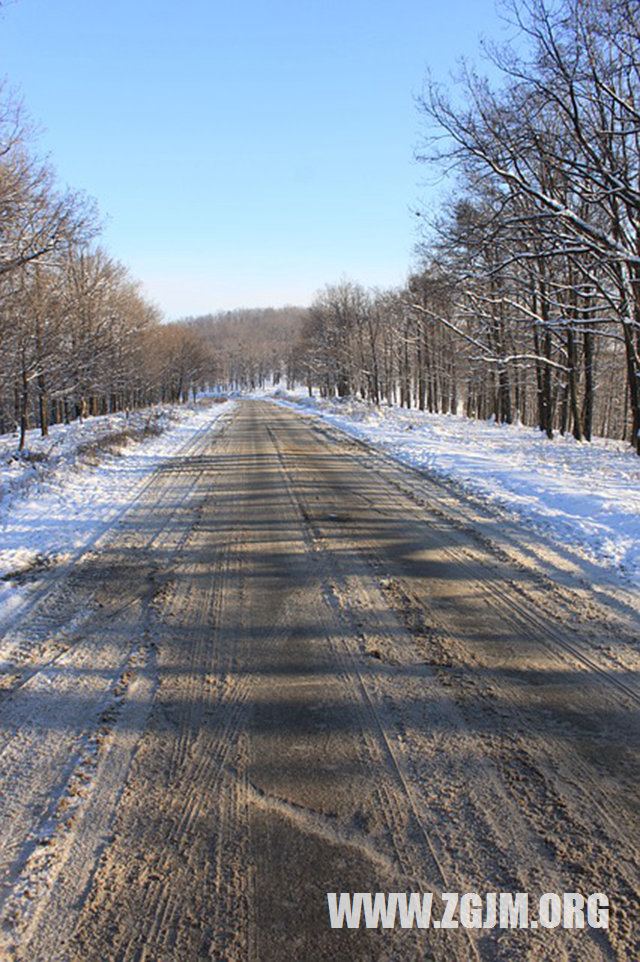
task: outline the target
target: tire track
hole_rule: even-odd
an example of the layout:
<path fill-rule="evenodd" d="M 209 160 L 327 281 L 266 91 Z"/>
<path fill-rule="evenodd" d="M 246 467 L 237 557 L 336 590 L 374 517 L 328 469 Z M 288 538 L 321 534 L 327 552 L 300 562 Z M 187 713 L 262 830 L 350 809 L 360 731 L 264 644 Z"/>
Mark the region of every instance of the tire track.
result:
<path fill-rule="evenodd" d="M 362 719 L 362 733 L 374 730 L 375 738 L 364 736 L 371 768 L 377 772 L 378 790 L 381 808 L 396 855 L 399 876 L 415 885 L 417 891 L 456 891 L 456 881 L 449 878 L 438 851 L 441 846 L 433 841 L 432 832 L 425 827 L 425 815 L 419 805 L 376 704 L 370 694 L 356 660 L 350 657 L 348 642 L 344 639 L 329 639 L 337 662 L 341 669 L 343 682 L 352 689 L 352 702 L 358 706 Z M 297 486 L 288 467 L 276 435 L 272 428 L 266 427 L 277 455 L 290 499 L 300 517 L 305 539 L 310 551 L 317 556 L 323 573 L 324 597 L 327 604 L 342 623 L 346 623 L 334 587 L 336 580 L 340 581 L 340 566 L 329 552 L 310 518 L 297 493 Z M 423 842 L 423 851 L 412 851 L 406 843 L 406 834 L 396 831 L 405 819 L 407 808 L 411 813 L 412 819 Z M 430 946 L 435 958 L 447 957 L 452 948 L 449 938 L 443 932 L 440 945 Z M 480 959 L 477 947 L 467 929 L 462 929 L 469 959 Z M 381 774 L 385 771 L 390 775 L 394 785 L 390 788 Z M 348 630 L 352 629 L 354 618 L 349 618 L 345 625 Z"/>
<path fill-rule="evenodd" d="M 119 710 L 127 668 L 149 628 L 150 608 L 166 576 L 151 559 L 179 557 L 190 534 L 186 516 L 209 492 L 205 466 L 194 467 L 186 456 L 210 447 L 211 431 L 205 428 L 183 449 L 174 468 L 157 472 L 137 498 L 131 516 L 120 516 L 120 522 L 78 570 L 71 584 L 61 588 L 57 577 L 48 593 L 41 591 L 38 604 L 31 607 L 30 631 L 23 628 L 26 640 L 44 634 L 53 620 L 69 621 L 69 598 L 77 611 L 102 594 L 104 600 L 77 615 L 65 650 L 26 669 L 0 704 L 0 720 L 6 733 L 2 778 L 19 796 L 43 801 L 13 816 L 3 831 L 3 853 L 13 859 L 2 872 L 3 902 L 15 905 L 22 897 L 22 907 L 12 913 L 13 945 L 20 932 L 29 932 L 29 919 L 47 918 L 41 907 L 55 896 L 39 890 L 37 911 L 24 911 L 29 884 L 22 884 L 38 861 L 46 866 L 46 889 L 65 871 L 71 874 L 74 854 L 84 845 L 71 823 L 69 838 L 58 833 L 46 860 L 36 859 L 38 847 L 61 801 L 77 791 L 72 786 L 82 777 L 82 808 L 87 811 L 109 798 L 117 806 L 121 785 L 109 795 L 101 763 L 87 765 L 97 738 L 103 751 L 109 727 L 108 718 L 118 727 L 118 714 L 126 718 L 128 724 L 143 729 L 155 685 L 151 675 L 144 690 L 135 682 L 136 708 Z M 118 758 L 117 772 L 123 780 L 135 753 L 139 733 L 122 730 L 112 756 Z M 86 718 L 76 718 L 73 700 L 92 690 L 99 677 L 103 693 L 93 698 Z M 73 724 L 63 729 L 65 716 L 56 708 L 56 701 L 66 697 Z M 30 715 L 36 699 L 46 699 L 50 714 Z M 47 750 L 49 735 L 46 728 L 49 716 L 61 733 Z M 109 821 L 102 808 L 92 830 Z M 169 510 L 156 512 L 156 493 Z M 113 596 L 113 583 L 121 587 L 124 600 Z M 129 569 L 126 558 L 132 551 L 137 563 Z M 55 620 L 46 610 L 53 595 Z M 29 748 L 35 736 L 41 743 L 35 752 Z M 155 523 L 138 525 L 141 517 Z M 67 598 L 66 613 L 61 595 Z M 63 937 L 60 930 L 53 941 Z M 219 424 L 217 434 L 225 433 Z"/>
<path fill-rule="evenodd" d="M 300 513 L 307 525 L 310 539 L 325 556 L 325 579 L 329 601 L 341 610 L 345 619 L 346 637 L 359 634 L 362 616 L 362 605 L 355 611 L 350 600 L 350 592 L 357 589 L 345 587 L 356 580 L 363 586 L 367 581 L 366 566 L 358 570 L 358 576 L 350 569 L 348 577 L 341 573 L 341 563 L 351 545 L 357 544 L 360 554 L 372 567 L 380 583 L 380 571 L 385 572 L 385 558 L 380 552 L 380 543 L 368 537 L 367 527 L 349 519 L 349 506 L 354 500 L 361 501 L 360 492 L 347 484 L 341 486 L 340 478 L 331 477 L 336 506 L 335 514 L 314 516 L 314 509 L 302 501 L 299 502 Z M 440 546 L 440 556 L 447 557 L 447 564 L 456 568 L 463 583 L 477 588 L 487 606 L 500 613 L 500 617 L 511 619 L 514 633 L 519 632 L 529 640 L 544 632 L 545 622 L 537 615 L 529 617 L 520 600 L 515 600 L 495 577 L 485 584 L 478 575 L 479 566 L 477 556 L 471 562 L 464 550 L 456 548 L 455 540 L 453 548 L 449 542 Z M 425 612 L 424 601 L 403 589 L 401 579 L 381 579 L 385 584 L 385 605 L 379 605 L 373 600 L 381 595 L 369 586 L 362 589 L 361 594 L 369 604 L 368 620 L 365 616 L 369 630 L 376 639 L 383 636 L 388 626 L 383 622 L 378 627 L 374 613 L 377 607 L 387 607 L 391 601 L 391 609 L 395 610 L 400 623 L 404 625 L 407 610 Z M 617 809 L 600 780 L 596 790 L 591 795 L 593 809 L 600 812 L 602 822 L 610 828 L 609 844 L 629 837 L 619 819 L 612 818 L 607 808 Z M 619 906 L 627 905 L 631 911 L 637 896 L 636 888 L 624 869 L 620 874 L 620 861 L 616 874 L 609 877 L 620 881 L 620 885 L 611 886 L 619 898 Z M 374 499 L 380 515 L 393 518 L 399 510 L 398 497 L 393 495 L 391 485 L 381 486 Z M 362 673 L 358 667 L 358 659 L 353 657 L 353 645 L 345 644 L 345 652 L 351 648 L 351 657 L 342 660 L 345 678 L 351 673 L 358 676 L 362 689 L 362 698 L 372 702 L 367 685 L 368 672 Z M 585 803 L 585 787 L 593 784 L 593 770 L 571 758 L 572 774 L 579 779 L 582 807 Z M 509 795 L 497 780 L 505 777 L 498 769 L 485 767 L 483 781 L 487 786 L 492 784 L 495 797 L 506 801 Z M 608 945 L 605 932 L 593 937 L 604 957 L 615 957 L 619 939 L 616 935 Z M 541 646 L 555 658 L 566 659 L 568 654 L 582 654 L 570 644 L 559 653 L 551 642 Z M 595 685 L 593 675 L 608 683 L 611 679 L 587 658 L 580 660 Z M 289 486 L 292 498 L 299 500 L 296 491 L 310 491 L 304 484 L 304 466 L 302 478 L 294 480 L 289 471 Z M 555 746 L 555 756 L 561 759 L 564 755 L 564 746 L 559 738 L 546 734 L 549 746 Z M 573 825 L 576 841 L 589 835 L 589 826 L 578 821 Z M 287 454 L 294 469 L 297 463 L 304 465 L 304 460 L 290 444 Z M 538 878 L 546 876 L 545 886 L 552 885 L 550 877 L 551 864 L 547 858 L 546 870 L 538 871 Z M 616 697 L 629 694 L 625 687 L 606 685 Z M 516 699 L 504 693 L 504 700 L 516 713 L 519 705 Z M 558 809 L 567 815 L 565 801 L 556 791 Z M 598 890 L 602 885 L 602 879 L 598 879 L 595 874 L 587 882 Z M 418 770 L 412 765 L 408 785 L 419 779 Z M 451 743 L 443 748 L 447 753 L 455 754 L 455 744 Z M 510 818 L 516 825 L 519 817 L 512 807 Z M 416 521 L 424 523 L 422 513 L 414 509 Z M 416 797 L 415 810 L 420 825 L 420 805 Z M 382 739 L 386 734 L 385 727 L 377 718 Z M 520 889 L 532 887 L 530 878 L 528 884 L 511 885 Z M 449 882 L 447 888 L 461 889 L 460 883 Z M 623 921 L 620 925 L 627 930 L 623 938 L 633 937 Z M 522 849 L 523 865 L 531 857 Z M 460 730 L 465 726 L 464 718 L 458 714 Z M 571 879 L 563 881 L 561 888 L 571 887 Z M 398 768 L 398 779 L 404 781 L 403 769 Z M 427 611 L 428 622 L 433 625 L 433 613 Z M 439 864 L 441 877 L 446 880 L 446 871 Z M 283 469 L 288 471 L 285 459 L 280 452 Z M 394 595 L 404 591 L 402 603 Z M 483 818 L 480 808 L 473 816 L 479 819 Z M 547 805 L 550 799 L 548 792 L 549 784 L 546 780 Z M 618 849 L 617 859 L 623 858 L 622 849 Z M 516 804 L 522 804 L 522 794 L 517 797 Z M 351 461 L 358 461 L 351 455 L 346 455 Z M 554 640 L 558 639 L 559 633 L 554 631 Z M 442 852 L 442 844 L 439 839 L 438 848 Z M 393 748 L 390 742 L 389 747 L 393 756 Z M 372 703 L 373 714 L 377 714 Z M 501 687 L 501 697 L 505 690 Z M 623 707 L 628 708 L 626 700 Z"/>
<path fill-rule="evenodd" d="M 383 468 L 349 444 L 315 435 L 303 420 L 270 405 L 242 404 L 213 448 L 194 451 L 190 464 L 176 465 L 136 511 L 85 565 L 96 605 L 92 621 L 103 648 L 85 639 L 86 661 L 99 655 L 111 669 L 146 640 L 139 673 L 125 666 L 128 688 L 94 759 L 65 780 L 81 797 L 72 820 L 41 860 L 43 888 L 36 888 L 13 943 L 13 962 L 189 962 L 204 957 L 225 962 L 446 960 L 624 959 L 637 956 L 635 934 L 617 917 L 610 938 L 589 932 L 339 931 L 329 927 L 325 892 L 345 891 L 456 891 L 555 890 L 594 879 L 596 869 L 631 878 L 620 848 L 622 823 L 615 815 L 599 839 L 582 816 L 607 802 L 609 785 L 585 759 L 571 759 L 560 735 L 546 737 L 542 720 L 528 741 L 526 729 L 547 692 L 543 685 L 530 703 L 495 661 L 484 673 L 476 638 L 499 614 L 505 639 L 521 635 L 543 667 L 571 664 L 572 653 L 553 653 L 535 640 L 545 629 L 544 611 L 529 622 L 523 593 L 510 608 L 511 585 L 492 591 L 496 571 L 507 564 L 460 527 L 401 491 L 402 468 Z M 606 699 L 635 708 L 622 692 L 586 663 L 581 669 Z M 31 686 L 44 684 L 44 668 L 1 705 L 25 703 Z M 148 588 L 139 604 L 129 602 L 136 570 Z M 576 800 L 561 783 L 575 775 L 584 796 Z M 120 579 L 100 585 L 101 575 L 119 565 Z M 505 645 L 507 668 L 521 656 Z M 571 869 L 584 852 L 595 864 Z M 563 831 L 573 852 L 561 851 Z M 483 585 L 483 565 L 493 581 Z"/>

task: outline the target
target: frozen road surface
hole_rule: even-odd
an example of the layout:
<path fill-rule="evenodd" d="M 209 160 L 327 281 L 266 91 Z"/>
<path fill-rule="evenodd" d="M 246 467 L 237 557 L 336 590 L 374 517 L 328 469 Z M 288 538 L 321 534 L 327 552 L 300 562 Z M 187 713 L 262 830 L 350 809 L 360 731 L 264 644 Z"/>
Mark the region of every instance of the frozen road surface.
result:
<path fill-rule="evenodd" d="M 0 643 L 0 959 L 24 962 L 137 962 L 375 960 L 627 960 L 640 958 L 638 754 L 639 747 L 638 616 L 621 598 L 610 605 L 587 583 L 566 584 L 528 530 L 516 555 L 505 548 L 492 512 L 461 498 L 443 482 L 416 474 L 315 421 L 267 402 L 245 401 L 169 459 L 102 540 L 72 568 L 45 573 L 28 609 Z M 536 920 L 542 893 L 605 894 L 611 906 L 608 927 L 492 927 L 489 893 L 529 893 L 529 919 Z M 427 928 L 381 927 L 332 927 L 326 893 L 433 893 L 433 919 Z M 487 928 L 434 926 L 444 913 L 443 893 L 476 893 Z"/>

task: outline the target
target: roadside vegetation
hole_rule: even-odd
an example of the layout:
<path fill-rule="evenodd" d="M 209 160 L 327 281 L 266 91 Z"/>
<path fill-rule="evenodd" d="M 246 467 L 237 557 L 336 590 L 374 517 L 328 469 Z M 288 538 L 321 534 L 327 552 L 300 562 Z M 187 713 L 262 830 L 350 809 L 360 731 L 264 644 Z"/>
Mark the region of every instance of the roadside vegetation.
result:
<path fill-rule="evenodd" d="M 393 290 L 367 289 L 351 279 L 324 287 L 310 306 L 221 312 L 165 325 L 125 269 L 98 246 L 99 220 L 93 204 L 81 195 L 58 190 L 51 168 L 37 159 L 16 99 L 5 89 L 0 120 L 0 199 L 3 221 L 0 249 L 0 434 L 17 430 L 22 448 L 26 430 L 83 417 L 185 399 L 198 388 L 215 385 L 231 389 L 256 389 L 267 383 L 300 384 L 324 397 L 357 395 L 374 403 L 536 426 L 550 438 L 557 432 L 588 441 L 596 434 L 625 440 L 640 454 L 640 12 L 635 0 L 507 0 L 503 11 L 513 25 L 511 45 L 483 47 L 491 62 L 491 81 L 466 64 L 453 85 L 429 77 L 416 105 L 425 127 L 417 158 L 431 170 L 447 171 L 451 196 L 436 208 L 415 210 L 420 232 L 416 258 L 405 285 Z"/>

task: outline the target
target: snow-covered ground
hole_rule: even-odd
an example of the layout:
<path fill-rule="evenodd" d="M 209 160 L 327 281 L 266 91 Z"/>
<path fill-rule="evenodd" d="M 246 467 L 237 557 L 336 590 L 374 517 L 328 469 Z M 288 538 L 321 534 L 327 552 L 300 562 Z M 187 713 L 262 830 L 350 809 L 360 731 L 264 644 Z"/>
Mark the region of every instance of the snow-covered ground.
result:
<path fill-rule="evenodd" d="M 459 483 L 464 489 L 500 506 L 519 519 L 535 525 L 556 543 L 580 550 L 590 561 L 623 576 L 627 580 L 640 585 L 640 460 L 625 443 L 598 438 L 590 444 L 577 442 L 571 437 L 548 439 L 534 428 L 477 421 L 454 415 L 435 415 L 412 410 L 372 406 L 353 398 L 327 401 L 275 391 L 269 393 L 274 399 L 317 415 L 355 436 L 377 446 L 395 458 Z"/>
<path fill-rule="evenodd" d="M 200 431 L 204 430 L 233 405 L 232 401 L 214 404 L 206 400 L 182 407 L 158 407 L 138 412 L 97 417 L 51 428 L 49 438 L 41 439 L 38 431 L 29 431 L 25 452 L 18 457 L 16 437 L 9 435 L 0 436 L 0 616 L 4 617 L 19 605 L 28 588 L 20 574 L 72 559 L 88 548 L 128 506 L 154 471 Z"/>
<path fill-rule="evenodd" d="M 462 417 L 374 407 L 354 399 L 323 401 L 272 390 L 266 394 L 280 402 L 317 416 L 378 447 L 395 458 L 454 481 L 468 491 L 499 506 L 512 517 L 534 526 L 557 544 L 576 549 L 590 561 L 636 585 L 640 584 L 640 461 L 624 443 L 600 439 L 585 445 L 568 438 L 557 438 L 550 442 L 535 429 L 472 421 Z M 29 586 L 21 574 L 77 557 L 90 546 L 128 506 L 156 468 L 235 402 L 213 404 L 205 402 L 195 405 L 95 418 L 52 429 L 48 439 L 41 439 L 35 431 L 28 434 L 26 456 L 16 456 L 16 437 L 0 436 L 0 614 L 2 618 L 20 603 Z"/>

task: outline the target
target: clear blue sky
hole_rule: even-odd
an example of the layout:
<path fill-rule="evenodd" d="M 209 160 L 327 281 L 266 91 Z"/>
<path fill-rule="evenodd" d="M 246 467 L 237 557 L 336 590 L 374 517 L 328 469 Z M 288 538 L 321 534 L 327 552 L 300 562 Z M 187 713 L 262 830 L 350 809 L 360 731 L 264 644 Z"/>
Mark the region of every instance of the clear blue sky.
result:
<path fill-rule="evenodd" d="M 62 183 L 91 193 L 108 220 L 103 242 L 111 254 L 127 265 L 168 318 L 234 307 L 309 303 L 316 290 L 345 276 L 369 286 L 393 286 L 405 280 L 416 238 L 412 206 L 430 190 L 421 185 L 428 172 L 412 160 L 421 129 L 413 98 L 421 90 L 427 66 L 445 80 L 461 55 L 477 57 L 479 36 L 500 37 L 502 33 L 493 0 L 237 0 L 173 0 L 12 0 L 0 14 L 0 55 L 7 80 L 20 88 L 28 113 L 42 126 L 38 150 L 49 154 Z"/>

